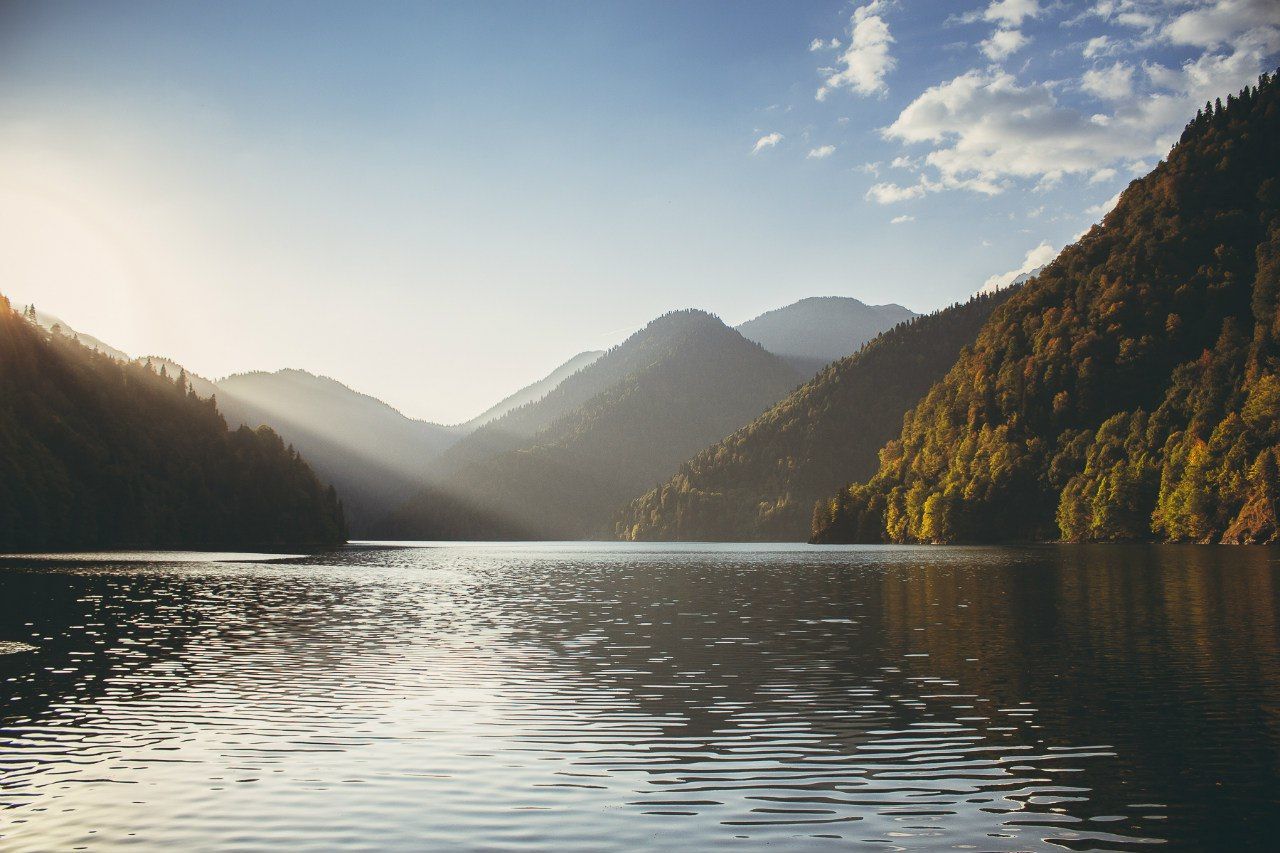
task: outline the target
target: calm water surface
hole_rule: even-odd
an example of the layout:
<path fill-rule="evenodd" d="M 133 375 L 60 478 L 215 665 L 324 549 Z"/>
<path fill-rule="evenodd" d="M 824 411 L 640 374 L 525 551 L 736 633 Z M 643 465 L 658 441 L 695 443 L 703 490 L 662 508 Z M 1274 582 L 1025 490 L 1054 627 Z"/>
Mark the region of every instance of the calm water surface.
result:
<path fill-rule="evenodd" d="M 89 555 L 74 561 L 8 559 L 0 563 L 0 847 L 6 850 L 103 849 L 449 849 L 822 848 L 1022 850 L 1101 849 L 1232 850 L 1268 848 L 1280 831 L 1280 553 L 1253 549 L 1107 546 L 1020 549 L 459 545 L 439 547 L 354 547 L 323 556 L 260 562 L 247 555 Z"/>

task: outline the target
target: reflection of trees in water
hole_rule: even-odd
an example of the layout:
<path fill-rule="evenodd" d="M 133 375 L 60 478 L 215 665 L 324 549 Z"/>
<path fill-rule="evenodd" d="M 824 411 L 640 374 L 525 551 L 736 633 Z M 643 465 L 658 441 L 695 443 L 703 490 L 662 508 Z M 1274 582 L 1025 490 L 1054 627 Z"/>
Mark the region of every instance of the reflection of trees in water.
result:
<path fill-rule="evenodd" d="M 1274 801 L 1280 786 L 1280 730 L 1275 709 L 1280 706 L 1280 632 L 1277 628 L 1278 577 L 1272 551 L 1249 548 L 1229 549 L 1192 546 L 1106 545 L 1027 548 L 1013 565 L 994 574 L 986 569 L 950 571 L 930 567 L 905 578 L 897 569 L 886 576 L 886 589 L 900 575 L 889 622 L 901 626 L 934 623 L 924 632 L 889 631 L 909 647 L 930 654 L 917 670 L 956 673 L 967 689 L 1005 708 L 1024 701 L 1035 710 L 1017 736 L 1052 750 L 1082 744 L 1107 744 L 1120 760 L 1091 766 L 1080 778 L 1097 804 L 1178 803 L 1168 821 L 1176 835 L 1213 828 L 1215 835 L 1198 839 L 1199 845 L 1235 847 L 1259 836 L 1257 822 L 1275 814 Z"/>

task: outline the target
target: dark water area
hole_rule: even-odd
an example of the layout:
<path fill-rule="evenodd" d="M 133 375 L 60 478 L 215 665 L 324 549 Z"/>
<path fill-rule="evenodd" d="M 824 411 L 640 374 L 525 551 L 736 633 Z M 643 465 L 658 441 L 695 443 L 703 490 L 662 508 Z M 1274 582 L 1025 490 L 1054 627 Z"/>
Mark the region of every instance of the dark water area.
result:
<path fill-rule="evenodd" d="M 1142 546 L 969 548 L 512 545 L 353 547 L 317 557 L 264 562 L 240 555 L 106 555 L 69 562 L 11 559 L 0 567 L 0 849 L 510 849 L 579 850 L 681 848 L 1064 850 L 1274 850 L 1280 818 L 1280 553 L 1264 549 Z"/>

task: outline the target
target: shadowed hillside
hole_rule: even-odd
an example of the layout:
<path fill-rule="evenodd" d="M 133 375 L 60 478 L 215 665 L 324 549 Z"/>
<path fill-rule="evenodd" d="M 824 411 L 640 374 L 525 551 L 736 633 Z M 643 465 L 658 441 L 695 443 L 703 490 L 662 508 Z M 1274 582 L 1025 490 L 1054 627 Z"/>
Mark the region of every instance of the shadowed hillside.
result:
<path fill-rule="evenodd" d="M 333 489 L 324 487 L 301 457 L 269 429 L 229 431 L 213 402 L 197 397 L 183 375 L 173 377 L 96 352 L 63 334 L 48 332 L 11 310 L 8 301 L 0 296 L 0 551 L 121 547 L 295 547 L 336 544 L 346 538 L 342 510 Z"/>
<path fill-rule="evenodd" d="M 681 464 L 674 476 L 618 512 L 615 533 L 623 539 L 649 540 L 802 541 L 808 537 L 814 501 L 825 498 L 846 481 L 874 473 L 878 449 L 901 428 L 902 416 L 954 362 L 962 347 L 970 344 L 993 309 L 1008 297 L 1006 291 L 904 322 L 864 346 L 861 351 L 830 366 L 751 423 Z"/>
<path fill-rule="evenodd" d="M 342 497 L 354 536 L 364 537 L 375 523 L 421 488 L 441 452 L 457 440 L 458 435 L 447 427 L 409 418 L 381 400 L 355 391 L 330 378 L 292 369 L 268 373 L 258 372 L 230 376 L 216 382 L 218 404 L 230 421 L 251 426 L 267 425 L 279 432 L 307 458 L 321 478 L 335 485 Z"/>
<path fill-rule="evenodd" d="M 462 433 L 468 433 L 516 409 L 539 400 L 551 391 L 565 379 L 592 364 L 602 355 L 604 351 L 587 351 L 578 354 L 556 368 L 545 377 L 511 394 L 477 416 L 461 424 L 456 428 Z"/>
<path fill-rule="evenodd" d="M 793 388 L 799 378 L 787 364 L 702 311 L 682 311 L 664 315 L 589 366 L 568 378 L 542 400 L 517 410 L 477 431 L 444 455 L 450 465 L 444 478 L 415 498 L 389 521 L 384 535 L 411 538 L 579 538 L 608 534 L 613 509 L 701 447 L 747 422 Z"/>

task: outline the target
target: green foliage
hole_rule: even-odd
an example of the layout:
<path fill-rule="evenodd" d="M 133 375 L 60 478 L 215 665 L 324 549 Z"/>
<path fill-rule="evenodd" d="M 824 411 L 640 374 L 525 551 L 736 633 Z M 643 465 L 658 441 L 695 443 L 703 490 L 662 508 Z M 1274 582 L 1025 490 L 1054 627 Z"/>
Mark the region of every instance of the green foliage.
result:
<path fill-rule="evenodd" d="M 122 363 L 82 346 L 71 337 L 42 332 L 36 324 L 0 304 L 0 424 L 0 551 L 126 547 L 257 547 L 337 544 L 345 539 L 342 509 L 332 488 L 322 486 L 305 462 L 269 428 L 228 430 L 213 401 L 197 398 L 183 374 L 173 380 L 142 365 Z"/>
<path fill-rule="evenodd" d="M 1111 214 L 993 314 L 973 345 L 906 418 L 900 438 L 887 446 L 871 481 L 844 489 L 829 519 L 813 532 L 818 541 L 988 541 L 1049 538 L 1108 540 L 1157 537 L 1171 540 L 1259 542 L 1275 540 L 1274 472 L 1280 398 L 1275 341 L 1280 328 L 1280 82 L 1265 76 L 1222 108 L 1193 120 L 1165 163 L 1128 188 Z"/>
<path fill-rule="evenodd" d="M 1010 296 L 1007 292 L 979 296 L 930 315 L 901 323 L 865 345 L 860 351 L 831 365 L 758 418 L 687 461 L 668 480 L 629 504 L 618 514 L 615 531 L 619 538 L 645 540 L 804 540 L 815 518 L 813 507 L 851 477 L 866 477 L 875 470 L 877 450 L 901 427 L 903 415 L 948 368 L 994 310 Z"/>

